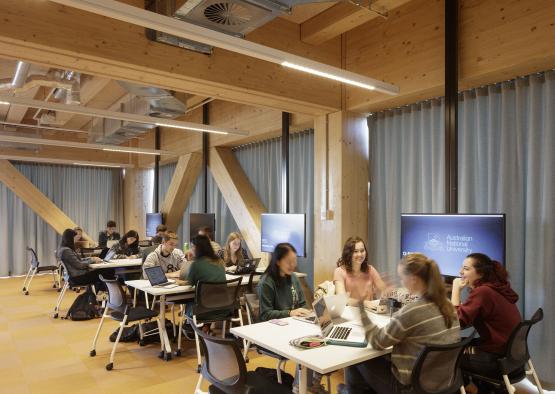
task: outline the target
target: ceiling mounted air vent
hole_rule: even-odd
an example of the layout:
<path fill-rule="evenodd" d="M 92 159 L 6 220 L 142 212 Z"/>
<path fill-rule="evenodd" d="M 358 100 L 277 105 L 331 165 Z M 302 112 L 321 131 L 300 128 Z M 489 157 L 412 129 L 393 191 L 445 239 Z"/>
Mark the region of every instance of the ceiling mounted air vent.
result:
<path fill-rule="evenodd" d="M 238 26 L 249 22 L 253 17 L 251 12 L 247 8 L 240 4 L 225 2 L 219 2 L 210 5 L 204 9 L 204 15 L 208 21 L 222 25 L 233 26 Z"/>

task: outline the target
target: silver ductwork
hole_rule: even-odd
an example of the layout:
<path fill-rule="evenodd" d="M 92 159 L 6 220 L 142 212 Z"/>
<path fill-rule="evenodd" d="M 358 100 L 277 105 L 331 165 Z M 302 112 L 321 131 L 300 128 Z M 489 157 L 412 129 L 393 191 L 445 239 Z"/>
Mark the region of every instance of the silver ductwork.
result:
<path fill-rule="evenodd" d="M 148 87 L 134 84 L 127 82 L 119 81 L 117 82 L 130 93 L 128 100 L 121 104 L 121 112 L 150 116 L 165 119 L 173 119 L 184 114 L 186 110 L 185 104 L 178 100 L 169 92 L 165 90 L 153 87 Z M 146 124 L 123 121 L 111 119 L 96 119 L 93 123 L 89 139 L 91 142 L 118 145 L 132 138 L 137 137 L 154 128 L 156 124 Z"/>
<path fill-rule="evenodd" d="M 73 71 L 66 71 L 60 78 L 61 81 L 67 81 L 71 83 L 70 88 L 59 88 L 54 92 L 53 97 L 60 102 L 64 102 L 69 105 L 77 105 L 81 104 L 80 98 L 80 94 L 81 74 Z"/>
<path fill-rule="evenodd" d="M 14 88 L 20 88 L 25 84 L 31 65 L 31 64 L 25 62 L 19 61 L 18 61 L 13 79 L 11 84 L 13 89 Z"/>

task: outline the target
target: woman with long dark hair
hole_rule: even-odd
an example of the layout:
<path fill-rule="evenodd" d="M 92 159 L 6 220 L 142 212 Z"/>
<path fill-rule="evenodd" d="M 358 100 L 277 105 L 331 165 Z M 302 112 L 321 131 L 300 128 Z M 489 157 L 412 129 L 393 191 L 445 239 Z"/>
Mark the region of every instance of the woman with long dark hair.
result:
<path fill-rule="evenodd" d="M 310 314 L 310 310 L 304 309 L 307 305 L 305 297 L 299 280 L 294 272 L 297 266 L 297 254 L 295 248 L 290 243 L 279 243 L 275 248 L 272 254 L 271 260 L 266 270 L 259 283 L 258 289 L 258 293 L 260 301 L 260 320 L 264 321 L 292 316 L 306 316 Z"/>
<path fill-rule="evenodd" d="M 496 359 L 505 352 L 505 347 L 513 330 L 521 321 L 521 316 L 516 304 L 519 298 L 516 292 L 512 289 L 508 280 L 509 275 L 502 264 L 481 253 L 471 253 L 464 261 L 460 273 L 462 277 L 454 279 L 451 300 L 456 307 L 461 326 L 473 326 L 478 332 L 480 337 L 470 351 L 464 353 L 462 363 L 463 369 L 485 373 L 496 370 Z M 461 293 L 464 287 L 470 287 L 470 293 L 467 300 L 461 304 Z"/>
<path fill-rule="evenodd" d="M 334 282 L 336 294 L 350 293 L 349 305 L 356 305 L 361 296 L 358 292 L 362 289 L 363 290 L 367 301 L 373 300 L 377 295 L 376 293 L 384 294 L 386 291 L 386 285 L 377 271 L 368 261 L 368 252 L 364 241 L 359 237 L 351 237 L 345 242 L 341 257 L 337 263 L 337 267 L 334 272 Z"/>
<path fill-rule="evenodd" d="M 412 371 L 417 357 L 425 345 L 451 344 L 460 341 L 460 328 L 455 309 L 448 299 L 440 272 L 436 263 L 423 254 L 414 253 L 406 256 L 400 261 L 397 271 L 403 286 L 418 297 L 415 301 L 401 308 L 384 328 L 379 328 L 370 321 L 365 311 L 363 288 L 358 294 L 362 294 L 359 303 L 360 311 L 368 340 L 373 349 L 380 350 L 393 346 L 391 357 L 385 356 L 367 361 L 347 368 L 345 374 L 346 388 L 340 387 L 340 393 L 366 393 L 391 394 L 400 393 L 404 387 L 410 384 Z M 430 375 L 428 379 L 433 380 L 434 376 Z"/>
<path fill-rule="evenodd" d="M 102 261 L 99 257 L 92 257 L 81 259 L 75 250 L 75 241 L 80 235 L 72 229 L 67 229 L 63 232 L 60 247 L 57 251 L 57 257 L 63 262 L 69 276 L 74 284 L 79 285 L 99 284 L 100 282 L 98 275 L 101 274 L 106 278 L 114 278 L 114 269 L 109 269 L 94 270 L 88 265 L 91 263 L 98 263 Z"/>
<path fill-rule="evenodd" d="M 114 250 L 117 258 L 138 258 L 140 255 L 139 240 L 139 236 L 137 231 L 133 230 L 129 230 L 119 241 L 112 249 Z"/>

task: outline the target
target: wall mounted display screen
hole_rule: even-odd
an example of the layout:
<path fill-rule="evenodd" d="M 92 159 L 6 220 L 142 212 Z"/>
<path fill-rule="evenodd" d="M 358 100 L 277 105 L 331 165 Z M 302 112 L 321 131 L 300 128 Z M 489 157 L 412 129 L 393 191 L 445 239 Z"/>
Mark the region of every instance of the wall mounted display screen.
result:
<path fill-rule="evenodd" d="M 190 239 L 197 235 L 200 228 L 205 227 L 211 227 L 214 233 L 214 240 L 216 236 L 215 225 L 215 213 L 190 213 Z"/>
<path fill-rule="evenodd" d="M 306 257 L 305 240 L 305 214 L 262 214 L 261 225 L 261 252 L 272 252 L 277 244 L 287 242 L 293 245 L 297 251 L 297 256 Z"/>
<path fill-rule="evenodd" d="M 401 257 L 413 252 L 420 252 L 435 260 L 439 265 L 442 275 L 449 276 L 458 276 L 464 259 L 469 253 L 483 253 L 505 265 L 505 214 L 460 214 L 456 215 L 444 214 L 401 214 Z"/>
<path fill-rule="evenodd" d="M 152 237 L 156 235 L 156 227 L 161 224 L 162 224 L 163 219 L 162 218 L 162 214 L 160 213 L 147 213 L 146 216 L 146 236 L 148 237 Z"/>

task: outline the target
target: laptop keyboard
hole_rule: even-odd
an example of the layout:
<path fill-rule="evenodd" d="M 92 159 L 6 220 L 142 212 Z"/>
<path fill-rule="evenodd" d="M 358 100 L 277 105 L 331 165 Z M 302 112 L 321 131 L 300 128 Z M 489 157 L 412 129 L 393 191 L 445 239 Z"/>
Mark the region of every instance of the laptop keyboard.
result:
<path fill-rule="evenodd" d="M 335 327 L 332 331 L 328 336 L 328 338 L 333 339 L 337 339 L 346 340 L 349 335 L 352 329 L 353 328 L 345 327 Z"/>

